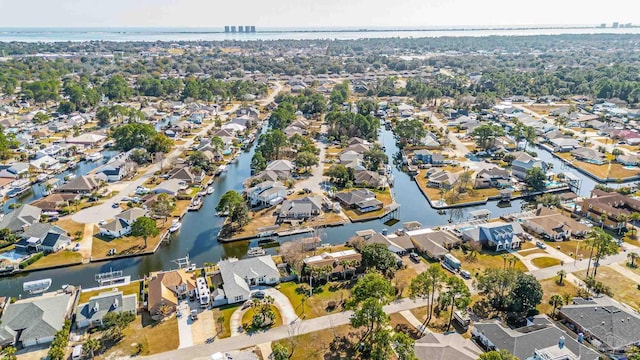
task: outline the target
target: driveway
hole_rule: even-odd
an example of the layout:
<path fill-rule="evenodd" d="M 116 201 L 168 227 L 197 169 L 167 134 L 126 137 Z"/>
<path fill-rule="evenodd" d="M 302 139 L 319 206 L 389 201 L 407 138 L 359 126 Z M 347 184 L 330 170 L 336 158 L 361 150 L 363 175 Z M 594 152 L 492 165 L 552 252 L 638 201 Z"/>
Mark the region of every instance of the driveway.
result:
<path fill-rule="evenodd" d="M 182 315 L 178 318 L 179 344 L 179 348 L 184 348 L 194 346 L 191 328 L 191 320 L 189 316 L 190 308 L 187 300 L 181 300 L 178 306 L 178 310 Z"/>
<path fill-rule="evenodd" d="M 299 319 L 289 299 L 282 293 L 278 290 L 272 287 L 260 286 L 252 290 L 252 292 L 257 291 L 263 291 L 266 296 L 271 296 L 274 300 L 274 305 L 280 313 L 283 325 L 291 324 Z M 240 306 L 232 315 L 230 319 L 230 324 L 231 336 L 237 336 L 243 332 L 242 325 L 242 317 L 244 314 L 250 307 L 243 309 Z"/>

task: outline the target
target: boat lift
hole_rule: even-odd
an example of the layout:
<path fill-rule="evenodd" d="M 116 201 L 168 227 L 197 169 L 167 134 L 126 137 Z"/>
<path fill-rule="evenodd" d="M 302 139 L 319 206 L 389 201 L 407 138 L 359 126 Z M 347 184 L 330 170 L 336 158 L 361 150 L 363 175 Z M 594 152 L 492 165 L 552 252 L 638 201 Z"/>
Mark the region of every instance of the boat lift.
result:
<path fill-rule="evenodd" d="M 191 264 L 188 253 L 184 258 L 180 258 L 170 261 L 178 265 L 178 269 L 183 269 L 186 271 L 191 271 L 195 270 L 196 266 L 196 264 Z"/>

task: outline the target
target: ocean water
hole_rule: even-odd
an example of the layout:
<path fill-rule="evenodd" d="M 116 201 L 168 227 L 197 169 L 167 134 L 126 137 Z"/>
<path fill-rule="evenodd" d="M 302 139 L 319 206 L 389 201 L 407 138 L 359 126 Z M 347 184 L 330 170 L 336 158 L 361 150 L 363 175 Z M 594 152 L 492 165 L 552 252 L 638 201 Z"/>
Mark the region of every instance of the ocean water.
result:
<path fill-rule="evenodd" d="M 427 28 L 423 29 L 409 28 L 384 29 L 380 28 L 359 29 L 351 28 L 334 29 L 330 28 L 256 28 L 256 33 L 225 33 L 223 28 L 0 28 L 0 42 L 62 42 L 71 41 L 75 42 L 90 41 L 195 41 L 252 40 L 295 40 L 328 39 L 349 40 L 367 38 L 412 38 L 480 36 L 516 36 L 539 35 L 580 34 L 640 34 L 640 28 L 598 28 L 591 26 L 558 26 L 556 27 L 512 27 L 490 28 Z"/>

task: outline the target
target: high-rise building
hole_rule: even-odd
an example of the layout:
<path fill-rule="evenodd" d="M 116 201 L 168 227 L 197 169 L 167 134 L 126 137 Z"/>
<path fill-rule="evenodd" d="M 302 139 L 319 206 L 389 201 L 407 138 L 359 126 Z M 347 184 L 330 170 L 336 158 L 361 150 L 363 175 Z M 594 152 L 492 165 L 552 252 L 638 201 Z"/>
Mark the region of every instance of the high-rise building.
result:
<path fill-rule="evenodd" d="M 619 22 L 613 22 L 612 27 L 614 28 L 618 28 L 619 26 Z"/>
<path fill-rule="evenodd" d="M 231 27 L 231 32 L 234 33 L 236 32 L 236 26 L 231 26 L 230 29 Z"/>
<path fill-rule="evenodd" d="M 238 32 L 242 33 L 243 31 L 244 33 L 244 27 L 242 26 L 238 26 Z"/>
<path fill-rule="evenodd" d="M 225 33 L 229 33 L 230 31 L 230 27 L 228 26 L 226 26 L 224 27 Z"/>
<path fill-rule="evenodd" d="M 256 32 L 256 27 L 255 26 L 251 26 L 251 32 L 254 33 Z"/>

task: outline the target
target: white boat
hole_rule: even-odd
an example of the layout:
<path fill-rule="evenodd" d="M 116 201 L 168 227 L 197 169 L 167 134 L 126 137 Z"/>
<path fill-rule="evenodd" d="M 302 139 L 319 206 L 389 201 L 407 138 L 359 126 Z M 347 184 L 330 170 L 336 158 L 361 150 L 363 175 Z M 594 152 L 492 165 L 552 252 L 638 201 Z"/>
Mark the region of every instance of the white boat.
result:
<path fill-rule="evenodd" d="M 182 224 L 181 223 L 178 219 L 174 219 L 170 228 L 169 227 L 169 232 L 173 233 L 174 232 L 178 231 L 181 227 Z"/>
<path fill-rule="evenodd" d="M 53 281 L 49 278 L 45 279 L 37 280 L 23 283 L 23 291 L 25 291 L 32 295 L 39 294 L 43 293 L 49 289 Z"/>
<path fill-rule="evenodd" d="M 215 189 L 211 186 L 209 186 L 208 188 L 207 186 L 206 193 L 208 195 L 210 195 L 214 193 Z"/>
<path fill-rule="evenodd" d="M 250 248 L 247 253 L 247 256 L 252 257 L 262 256 L 266 254 L 266 251 L 262 248 L 258 246 L 256 247 Z"/>
<path fill-rule="evenodd" d="M 39 174 L 36 179 L 37 182 L 41 182 L 46 180 L 50 178 L 50 175 L 48 174 L 42 173 L 44 174 Z"/>
<path fill-rule="evenodd" d="M 98 161 L 102 159 L 103 157 L 103 156 L 100 152 L 96 152 L 91 154 L 86 158 L 90 161 Z"/>

